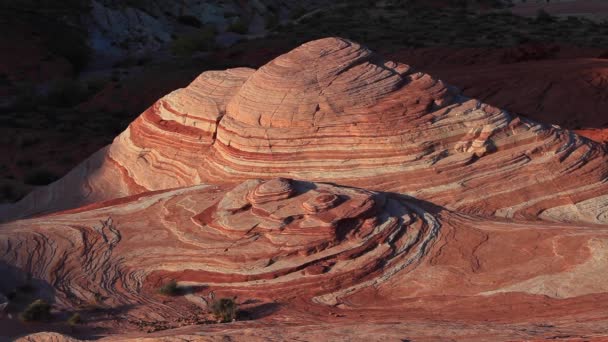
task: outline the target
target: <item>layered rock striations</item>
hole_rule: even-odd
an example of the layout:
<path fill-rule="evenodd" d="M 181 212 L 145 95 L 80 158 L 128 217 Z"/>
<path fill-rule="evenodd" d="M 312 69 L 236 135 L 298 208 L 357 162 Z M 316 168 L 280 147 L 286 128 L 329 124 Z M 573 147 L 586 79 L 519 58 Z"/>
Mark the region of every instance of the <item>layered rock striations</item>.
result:
<path fill-rule="evenodd" d="M 433 76 L 414 71 L 409 66 L 387 61 L 356 43 L 338 38 L 328 38 L 311 42 L 273 60 L 258 70 L 242 68 L 204 73 L 186 88 L 175 91 L 158 101 L 129 126 L 110 146 L 100 151 L 59 181 L 32 194 L 1 214 L 5 220 L 75 207 L 85 204 L 151 191 L 201 184 L 233 184 L 251 178 L 288 177 L 364 187 L 373 190 L 390 191 L 418 197 L 452 209 L 469 213 L 507 217 L 543 218 L 561 221 L 606 223 L 607 199 L 608 156 L 602 146 L 568 131 L 518 118 L 502 110 L 463 96 Z"/>
<path fill-rule="evenodd" d="M 76 311 L 103 297 L 102 307 L 121 313 L 110 317 L 109 327 L 119 320 L 126 331 L 137 321 L 169 328 L 184 325 L 184 318 L 196 317 L 205 305 L 202 300 L 212 291 L 220 296 L 237 296 L 241 307 L 253 302 L 285 308 L 273 314 L 272 326 L 284 322 L 293 327 L 324 321 L 333 326 L 361 325 L 360 336 L 383 336 L 369 330 L 370 324 L 395 322 L 397 331 L 421 333 L 417 321 L 433 322 L 435 338 L 446 338 L 447 321 L 466 325 L 467 340 L 548 338 L 563 330 L 584 337 L 606 325 L 605 304 L 608 294 L 604 271 L 607 266 L 608 228 L 590 225 L 545 224 L 541 229 L 534 223 L 485 220 L 460 214 L 402 195 L 281 178 L 266 180 L 249 180 L 235 186 L 197 186 L 125 198 L 57 214 L 0 225 L 0 263 L 33 276 L 35 288 L 59 309 Z M 174 278 L 186 296 L 172 298 L 158 295 L 158 287 Z M 220 335 L 252 327 L 255 321 L 221 327 Z M 553 329 L 522 329 L 522 324 L 551 322 Z M 1 268 L 5 286 L 20 286 L 8 274 Z M 213 326 L 201 330 L 200 325 L 189 332 L 212 334 Z M 91 312 L 83 311 L 89 325 L 104 324 L 91 319 Z M 488 320 L 499 326 L 488 333 Z M 280 332 L 265 332 L 266 339 Z"/>
<path fill-rule="evenodd" d="M 198 186 L 105 203 L 60 214 L 19 221 L 3 226 L 0 230 L 0 242 L 4 252 L 2 262 L 24 269 L 40 277 L 57 289 L 56 300 L 59 304 L 72 305 L 87 301 L 95 292 L 111 298 L 115 305 L 143 300 L 139 293 L 144 282 L 156 274 L 169 273 L 183 281 L 198 282 L 205 281 L 207 286 L 236 287 L 239 292 L 273 290 L 273 294 L 293 292 L 298 288 L 312 294 L 320 294 L 348 288 L 364 282 L 381 283 L 398 271 L 418 261 L 438 234 L 439 222 L 415 204 L 395 199 L 383 194 L 355 188 L 342 188 L 326 184 L 318 184 L 279 178 L 267 181 L 249 180 L 228 191 L 214 186 Z M 35 256 L 23 252 L 36 249 Z"/>

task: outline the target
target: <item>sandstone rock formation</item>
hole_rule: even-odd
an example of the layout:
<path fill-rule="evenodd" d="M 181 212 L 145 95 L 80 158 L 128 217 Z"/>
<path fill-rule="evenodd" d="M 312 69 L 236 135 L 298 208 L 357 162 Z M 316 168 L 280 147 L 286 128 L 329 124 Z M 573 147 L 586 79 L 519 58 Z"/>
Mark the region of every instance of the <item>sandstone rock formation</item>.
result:
<path fill-rule="evenodd" d="M 234 183 L 253 178 L 289 177 L 365 187 L 374 190 L 391 191 L 414 196 L 463 212 L 504 217 L 543 217 L 547 219 L 605 223 L 608 158 L 602 146 L 568 131 L 518 118 L 502 110 L 462 96 L 441 81 L 413 70 L 409 66 L 388 61 L 353 42 L 336 38 L 328 38 L 305 44 L 256 70 L 244 68 L 205 72 L 186 88 L 177 90 L 161 99 L 142 114 L 108 147 L 98 152 L 56 183 L 31 194 L 15 206 L 3 209 L 0 216 L 5 220 L 71 208 L 90 203 L 146 192 L 193 185 Z"/>
<path fill-rule="evenodd" d="M 542 46 L 529 45 L 511 49 L 434 49 L 408 50 L 393 54 L 390 58 L 407 61 L 413 65 L 463 90 L 464 94 L 543 123 L 556 124 L 568 129 L 576 129 L 577 133 L 603 142 L 604 137 L 593 134 L 588 128 L 606 128 L 608 124 L 605 114 L 608 103 L 605 87 L 608 82 L 608 61 L 600 58 L 590 58 L 599 56 L 599 50 L 574 49 L 556 45 Z"/>
<path fill-rule="evenodd" d="M 249 180 L 235 186 L 196 186 L 135 196 L 61 213 L 0 225 L 0 263 L 33 275 L 40 292 L 59 309 L 80 310 L 90 324 L 114 328 L 120 322 L 121 333 L 156 324 L 165 329 L 184 325 L 184 318 L 195 321 L 203 306 L 200 297 L 212 291 L 223 296 L 237 295 L 241 307 L 255 316 L 257 310 L 275 308 L 270 318 L 224 326 L 194 327 L 157 333 L 156 337 L 193 334 L 192 340 L 232 335 L 236 340 L 248 340 L 248 335 L 261 339 L 294 334 L 298 327 L 325 321 L 328 328 L 310 328 L 307 336 L 353 338 L 435 337 L 465 340 L 501 340 L 549 338 L 566 334 L 583 337 L 601 336 L 606 323 L 605 302 L 608 297 L 608 285 L 604 271 L 607 266 L 608 228 L 590 225 L 544 224 L 485 220 L 450 211 L 406 196 L 281 178 L 268 180 Z M 83 309 L 97 297 L 104 298 L 102 306 L 114 310 L 106 322 L 89 318 L 96 313 Z M 158 286 L 173 278 L 187 295 L 170 299 L 157 294 Z M 3 273 L 6 287 L 12 278 Z"/>

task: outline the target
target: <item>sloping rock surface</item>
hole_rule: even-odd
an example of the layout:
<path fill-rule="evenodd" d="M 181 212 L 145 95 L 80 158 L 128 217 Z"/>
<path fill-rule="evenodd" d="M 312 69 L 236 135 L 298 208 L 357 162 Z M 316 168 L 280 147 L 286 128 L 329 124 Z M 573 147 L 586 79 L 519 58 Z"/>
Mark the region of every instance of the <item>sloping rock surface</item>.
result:
<path fill-rule="evenodd" d="M 299 334 L 309 340 L 329 338 L 340 340 L 415 338 L 422 340 L 517 340 L 548 339 L 566 335 L 573 339 L 605 336 L 608 284 L 604 270 L 608 267 L 608 230 L 604 226 L 531 223 L 486 220 L 457 213 L 402 195 L 281 178 L 266 180 L 248 180 L 236 186 L 198 186 L 147 194 L 106 202 L 66 212 L 0 225 L 0 262 L 32 276 L 39 295 L 54 303 L 55 309 L 80 312 L 88 325 L 107 329 L 105 334 L 122 333 L 113 339 L 141 338 L 146 328 L 171 329 L 204 321 L 205 299 L 211 291 L 221 297 L 237 296 L 237 302 L 252 320 L 223 325 L 191 326 L 145 336 L 152 339 L 191 335 L 190 340 L 217 340 L 228 334 L 234 340 L 285 339 Z M 170 279 L 175 279 L 184 296 L 166 297 L 158 294 L 158 287 Z M 4 286 L 18 285 L 9 283 L 12 278 L 3 273 Z M 99 319 L 102 310 L 110 310 L 109 316 Z M 96 310 L 86 309 L 93 301 Z"/>
<path fill-rule="evenodd" d="M 338 38 L 328 38 L 311 42 L 273 60 L 258 70 L 244 68 L 205 72 L 186 88 L 177 90 L 161 99 L 141 115 L 109 146 L 94 155 L 56 183 L 31 194 L 15 206 L 5 209 L 1 214 L 4 220 L 59 210 L 140 193 L 199 184 L 234 184 L 246 179 L 284 177 L 330 182 L 410 195 L 462 212 L 511 218 L 543 218 L 561 221 L 606 223 L 608 160 L 605 147 L 568 131 L 515 117 L 500 109 L 462 96 L 441 81 L 429 75 L 416 72 L 406 65 L 387 61 L 356 43 Z"/>

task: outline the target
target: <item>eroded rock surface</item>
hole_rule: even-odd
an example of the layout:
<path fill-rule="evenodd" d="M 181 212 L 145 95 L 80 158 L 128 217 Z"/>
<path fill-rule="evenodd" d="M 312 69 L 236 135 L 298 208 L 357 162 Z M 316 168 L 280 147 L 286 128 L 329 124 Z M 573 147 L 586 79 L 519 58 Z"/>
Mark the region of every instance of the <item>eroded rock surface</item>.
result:
<path fill-rule="evenodd" d="M 356 43 L 338 38 L 328 38 L 311 42 L 273 60 L 258 70 L 244 68 L 205 72 L 186 88 L 177 90 L 161 99 L 141 115 L 108 147 L 98 152 L 56 183 L 33 193 L 16 205 L 1 211 L 3 220 L 76 207 L 85 204 L 146 192 L 199 184 L 226 184 L 254 178 L 291 177 L 365 187 L 374 190 L 391 191 L 415 196 L 449 208 L 470 213 L 508 217 L 548 217 L 557 220 L 564 216 L 563 209 L 556 215 L 547 209 L 559 207 L 569 211 L 568 216 L 573 221 L 605 222 L 605 208 L 597 213 L 581 212 L 581 202 L 592 201 L 607 192 L 608 158 L 603 147 L 571 132 L 514 117 L 507 112 L 462 96 L 433 76 L 413 71 L 409 66 L 387 61 Z"/>
<path fill-rule="evenodd" d="M 212 291 L 220 296 L 234 296 L 253 321 L 216 326 L 194 326 L 147 335 L 152 340 L 185 335 L 192 340 L 214 340 L 227 334 L 236 340 L 269 339 L 302 334 L 311 340 L 333 336 L 338 340 L 407 337 L 467 340 L 504 340 L 546 338 L 567 334 L 571 337 L 598 337 L 606 323 L 605 304 L 608 294 L 604 271 L 608 265 L 608 230 L 604 226 L 530 223 L 486 220 L 457 213 L 403 195 L 280 178 L 265 180 L 248 180 L 236 186 L 197 186 L 134 196 L 51 215 L 0 225 L 0 262 L 31 275 L 57 309 L 82 312 L 88 327 L 108 328 L 106 334 L 124 333 L 111 338 L 121 340 L 138 337 L 151 326 L 159 330 L 206 322 L 200 318 L 205 307 L 202 298 Z M 158 295 L 158 288 L 169 279 L 175 279 L 184 296 L 168 297 Z M 92 302 L 113 314 L 102 320 L 86 307 Z M 301 330 L 312 323 L 316 328 Z"/>

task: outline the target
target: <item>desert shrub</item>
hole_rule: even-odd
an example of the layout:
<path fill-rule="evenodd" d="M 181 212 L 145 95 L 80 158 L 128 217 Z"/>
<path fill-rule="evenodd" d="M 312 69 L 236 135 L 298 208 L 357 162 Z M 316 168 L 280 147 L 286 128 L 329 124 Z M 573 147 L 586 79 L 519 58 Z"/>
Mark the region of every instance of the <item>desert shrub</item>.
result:
<path fill-rule="evenodd" d="M 86 82 L 86 87 L 89 93 L 91 94 L 95 94 L 102 90 L 106 85 L 109 81 L 108 79 L 104 78 L 94 78 L 96 79 L 91 79 Z"/>
<path fill-rule="evenodd" d="M 306 9 L 302 7 L 296 7 L 298 8 L 294 8 L 289 15 L 292 20 L 295 20 L 307 13 Z"/>
<path fill-rule="evenodd" d="M 200 28 L 202 25 L 201 21 L 197 18 L 193 16 L 189 15 L 182 15 L 177 18 L 177 21 L 182 24 L 185 25 L 193 27 Z"/>
<path fill-rule="evenodd" d="M 267 29 L 271 29 L 279 25 L 279 19 L 277 15 L 272 13 L 268 13 L 265 17 L 265 26 Z"/>
<path fill-rule="evenodd" d="M 213 301 L 210 306 L 211 312 L 218 321 L 223 322 L 231 322 L 236 319 L 237 311 L 237 305 L 234 299 L 230 298 L 222 298 Z"/>
<path fill-rule="evenodd" d="M 183 56 L 189 56 L 196 52 L 212 50 L 215 46 L 215 39 L 216 31 L 210 28 L 205 28 L 193 33 L 179 37 L 172 42 L 171 49 L 174 55 Z"/>
<path fill-rule="evenodd" d="M 103 296 L 98 292 L 95 292 L 93 298 L 95 303 L 98 304 L 103 304 L 104 300 Z"/>
<path fill-rule="evenodd" d="M 38 299 L 33 302 L 20 314 L 20 318 L 24 321 L 41 321 L 48 320 L 52 317 L 50 311 L 52 306 L 42 299 Z"/>
<path fill-rule="evenodd" d="M 160 293 L 167 296 L 175 296 L 179 294 L 180 293 L 179 289 L 175 280 L 171 280 L 167 283 L 162 285 L 159 289 L 159 293 Z"/>
<path fill-rule="evenodd" d="M 24 182 L 30 185 L 46 185 L 51 183 L 59 178 L 55 174 L 48 170 L 44 169 L 36 169 L 30 172 L 25 175 Z"/>
<path fill-rule="evenodd" d="M 539 9 L 536 16 L 536 21 L 539 22 L 550 22 L 554 21 L 554 18 L 547 12 L 543 9 Z"/>
<path fill-rule="evenodd" d="M 87 42 L 87 34 L 85 31 L 77 30 L 68 25 L 60 24 L 50 25 L 45 33 L 46 38 L 46 45 L 51 52 L 64 58 L 71 64 L 75 72 L 77 73 L 83 70 L 88 63 L 90 59 L 92 51 Z"/>
<path fill-rule="evenodd" d="M 76 80 L 70 79 L 62 79 L 52 83 L 49 89 L 46 100 L 49 105 L 60 107 L 70 107 L 82 102 L 90 95 L 87 86 L 85 86 Z"/>
<path fill-rule="evenodd" d="M 88 298 L 87 301 L 82 304 L 82 308 L 89 310 L 96 311 L 98 311 L 104 309 L 105 305 L 104 300 L 105 298 L 98 292 L 93 292 L 93 296 Z"/>
<path fill-rule="evenodd" d="M 82 323 L 82 319 L 80 315 L 81 314 L 75 313 L 69 317 L 67 321 L 68 325 L 73 326 L 75 326 L 81 323 Z"/>
<path fill-rule="evenodd" d="M 41 100 L 39 95 L 34 85 L 30 83 L 23 83 L 18 85 L 14 88 L 16 91 L 16 96 L 14 101 L 12 105 L 13 109 L 17 111 L 26 111 L 34 109 L 40 104 Z"/>
<path fill-rule="evenodd" d="M 229 27 L 228 26 L 228 31 L 229 31 L 240 34 L 244 34 L 248 33 L 249 29 L 249 24 L 247 21 L 242 18 L 238 18 L 238 19 L 231 23 Z"/>
<path fill-rule="evenodd" d="M 128 68 L 136 66 L 141 66 L 147 64 L 152 59 L 148 56 L 138 56 L 140 57 L 132 56 L 128 56 L 112 64 L 112 68 Z"/>

